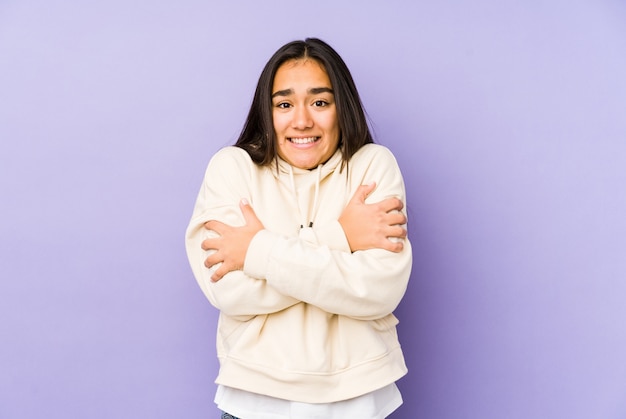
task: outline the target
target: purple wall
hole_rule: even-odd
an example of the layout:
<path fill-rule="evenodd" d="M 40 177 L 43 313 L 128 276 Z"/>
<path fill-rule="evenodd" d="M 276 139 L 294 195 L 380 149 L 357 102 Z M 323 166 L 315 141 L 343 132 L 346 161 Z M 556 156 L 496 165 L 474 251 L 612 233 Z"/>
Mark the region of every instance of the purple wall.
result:
<path fill-rule="evenodd" d="M 260 70 L 271 53 L 284 42 L 314 34 L 333 44 L 351 67 L 380 142 L 394 150 L 406 177 L 415 261 L 411 285 L 398 313 L 410 374 L 400 382 L 406 401 L 394 419 L 431 419 L 626 418 L 626 17 L 624 2 L 603 0 L 538 2 L 482 0 L 475 2 L 334 2 L 305 3 L 176 1 L 97 2 L 4 0 L 0 4 L 0 397 L 0 418 L 216 418 L 212 400 L 216 362 L 213 337 L 217 315 L 194 282 L 183 250 L 183 235 L 208 158 L 220 147 L 233 142 L 240 129 Z"/>

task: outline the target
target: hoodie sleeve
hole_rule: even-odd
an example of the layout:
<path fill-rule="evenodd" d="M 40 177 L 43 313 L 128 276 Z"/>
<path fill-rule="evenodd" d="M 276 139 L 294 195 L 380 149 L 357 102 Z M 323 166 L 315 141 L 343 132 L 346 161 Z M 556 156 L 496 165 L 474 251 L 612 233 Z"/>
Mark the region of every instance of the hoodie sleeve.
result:
<path fill-rule="evenodd" d="M 241 180 L 251 176 L 251 168 L 253 164 L 245 151 L 234 147 L 228 147 L 221 150 L 210 160 L 185 237 L 187 255 L 194 275 L 200 287 L 212 304 L 226 315 L 248 317 L 280 311 L 299 302 L 296 298 L 288 296 L 269 286 L 265 280 L 251 277 L 240 271 L 229 272 L 223 279 L 213 283 L 210 278 L 219 264 L 208 270 L 203 264 L 210 253 L 201 248 L 202 241 L 217 234 L 203 227 L 206 222 L 213 219 L 235 226 L 240 226 L 245 223 L 237 203 L 244 197 L 250 199 L 249 183 Z"/>
<path fill-rule="evenodd" d="M 304 228 L 299 238 L 282 237 L 267 230 L 257 233 L 249 247 L 244 266 L 244 272 L 252 277 L 265 278 L 270 285 L 283 294 L 319 307 L 328 312 L 365 320 L 381 318 L 394 311 L 406 291 L 412 265 L 412 251 L 408 239 L 404 239 L 404 249 L 397 254 L 380 248 L 350 253 L 314 239 L 316 235 L 309 229 Z M 380 146 L 371 146 L 366 152 L 354 156 L 349 163 L 355 185 L 372 181 L 377 181 L 376 190 L 368 197 L 367 202 L 376 202 L 395 195 L 406 204 L 404 183 L 397 162 L 389 150 Z"/>

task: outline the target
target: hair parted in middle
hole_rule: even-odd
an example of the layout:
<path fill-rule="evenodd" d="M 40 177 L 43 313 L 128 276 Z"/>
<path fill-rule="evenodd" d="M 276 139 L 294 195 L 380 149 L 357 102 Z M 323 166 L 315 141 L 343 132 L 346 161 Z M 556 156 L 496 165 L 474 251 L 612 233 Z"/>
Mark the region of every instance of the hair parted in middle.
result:
<path fill-rule="evenodd" d="M 279 48 L 266 64 L 260 76 L 249 112 L 242 131 L 235 145 L 245 150 L 257 165 L 267 165 L 277 158 L 276 138 L 273 124 L 272 101 L 272 91 L 275 75 L 280 66 L 289 60 L 312 59 L 318 62 L 328 74 L 333 90 L 340 133 L 339 146 L 344 164 L 364 145 L 373 142 L 363 107 L 355 84 L 348 68 L 338 53 L 324 41 L 316 38 L 308 38 L 302 41 L 292 41 Z"/>

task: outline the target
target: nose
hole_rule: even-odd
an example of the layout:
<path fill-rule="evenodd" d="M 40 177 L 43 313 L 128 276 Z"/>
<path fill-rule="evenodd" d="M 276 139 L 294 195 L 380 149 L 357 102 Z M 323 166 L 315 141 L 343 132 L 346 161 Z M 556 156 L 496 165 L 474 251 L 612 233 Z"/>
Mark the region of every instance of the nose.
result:
<path fill-rule="evenodd" d="M 307 106 L 295 106 L 294 110 L 292 122 L 292 126 L 293 128 L 301 130 L 313 127 L 313 121 L 311 117 L 310 111 Z"/>

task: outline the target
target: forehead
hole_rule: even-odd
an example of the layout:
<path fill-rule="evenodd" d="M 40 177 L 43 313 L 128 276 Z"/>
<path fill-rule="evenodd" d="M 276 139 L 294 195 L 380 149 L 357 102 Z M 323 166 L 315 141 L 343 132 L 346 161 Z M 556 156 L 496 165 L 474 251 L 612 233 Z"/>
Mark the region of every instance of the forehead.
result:
<path fill-rule="evenodd" d="M 312 87 L 332 87 L 327 73 L 323 65 L 314 59 L 306 58 L 302 59 L 294 59 L 286 61 L 279 67 L 275 75 L 273 83 L 273 91 L 280 90 L 287 88 L 294 88 L 299 86 Z"/>

